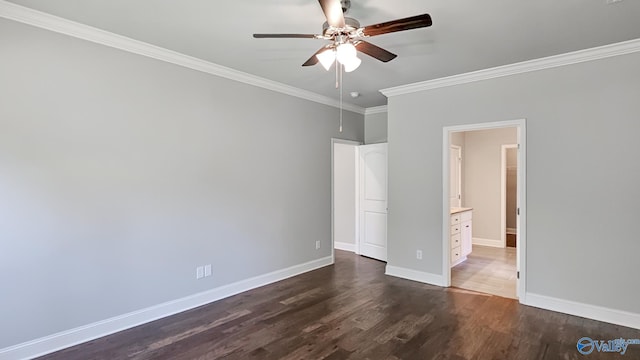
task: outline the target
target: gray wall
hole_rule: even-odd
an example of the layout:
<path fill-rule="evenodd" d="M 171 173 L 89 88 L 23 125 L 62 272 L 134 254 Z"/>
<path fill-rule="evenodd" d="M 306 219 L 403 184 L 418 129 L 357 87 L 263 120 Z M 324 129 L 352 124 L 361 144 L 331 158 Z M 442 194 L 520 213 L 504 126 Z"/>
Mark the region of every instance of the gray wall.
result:
<path fill-rule="evenodd" d="M 636 276 L 640 272 L 638 232 L 633 225 L 640 216 L 640 209 L 636 203 L 640 197 L 640 160 L 640 143 L 637 139 L 640 127 L 640 53 L 601 60 L 398 96 L 389 97 L 389 223 L 388 228 L 389 264 L 436 274 L 442 273 L 442 128 L 446 126 L 527 118 L 527 260 L 528 292 L 638 313 L 639 289 Z M 415 260 L 415 251 L 424 248 L 424 261 Z"/>
<path fill-rule="evenodd" d="M 473 238 L 492 241 L 494 246 L 501 246 L 502 231 L 501 210 L 502 174 L 501 170 L 502 145 L 513 144 L 517 142 L 517 127 L 508 128 L 465 132 L 464 190 L 464 206 L 473 207 Z M 489 245 L 486 241 L 482 244 Z"/>
<path fill-rule="evenodd" d="M 0 19 L 0 253 L 0 349 L 5 347 L 323 257 L 330 256 L 330 145 L 332 137 L 364 141 L 364 116 L 346 112 L 344 132 L 339 134 L 337 109 L 91 43 Z M 213 277 L 195 280 L 196 265 L 213 264 Z M 321 241 L 322 249 L 315 251 L 315 240 Z"/>
<path fill-rule="evenodd" d="M 387 142 L 387 112 L 382 113 L 366 114 L 365 117 L 365 144 L 382 143 Z"/>

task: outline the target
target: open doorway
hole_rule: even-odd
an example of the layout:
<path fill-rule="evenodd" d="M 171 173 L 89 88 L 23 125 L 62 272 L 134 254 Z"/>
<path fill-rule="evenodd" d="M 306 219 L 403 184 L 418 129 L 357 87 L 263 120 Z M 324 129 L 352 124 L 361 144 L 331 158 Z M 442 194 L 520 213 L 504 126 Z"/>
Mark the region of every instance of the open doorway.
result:
<path fill-rule="evenodd" d="M 519 294 L 524 294 L 525 283 L 524 264 L 525 247 L 524 242 L 524 154 L 525 124 L 524 120 L 458 126 L 444 128 L 443 147 L 443 230 L 443 271 L 446 276 L 446 285 L 507 297 L 523 299 Z M 513 233 L 517 247 L 507 247 L 507 229 Z M 454 199 L 455 177 L 460 177 L 460 199 Z M 453 158 L 460 147 L 461 168 L 457 168 Z M 515 157 L 515 164 L 507 165 L 508 156 Z M 507 219 L 512 209 L 515 217 Z M 515 179 L 515 186 L 507 182 Z M 509 193 L 508 184 L 514 192 Z"/>
<path fill-rule="evenodd" d="M 358 210 L 358 202 L 359 198 L 358 189 L 358 150 L 359 142 L 339 139 L 331 139 L 331 146 L 332 180 L 331 218 L 332 228 L 332 256 L 334 253 L 333 249 L 343 250 L 357 253 L 359 234 L 358 236 L 359 226 L 358 221 L 359 217 Z"/>
<path fill-rule="evenodd" d="M 503 223 L 501 227 L 505 238 L 504 242 L 506 247 L 513 248 L 517 247 L 517 172 L 518 168 L 517 151 L 517 144 L 502 145 L 501 157 L 502 181 L 501 190 L 502 188 L 502 215 Z"/>
<path fill-rule="evenodd" d="M 331 219 L 332 223 L 332 255 L 335 249 L 353 252 L 360 255 L 383 261 L 387 259 L 387 143 L 382 143 L 363 145 L 353 141 L 332 139 L 332 149 L 331 153 L 332 175 Z"/>

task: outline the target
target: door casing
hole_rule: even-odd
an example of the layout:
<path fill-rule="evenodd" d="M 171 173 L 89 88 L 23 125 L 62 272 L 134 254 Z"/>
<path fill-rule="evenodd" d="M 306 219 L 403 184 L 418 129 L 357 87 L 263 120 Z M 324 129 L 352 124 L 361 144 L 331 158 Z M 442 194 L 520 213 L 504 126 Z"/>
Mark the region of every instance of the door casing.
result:
<path fill-rule="evenodd" d="M 449 192 L 450 170 L 450 158 L 451 134 L 455 132 L 459 132 L 494 129 L 510 127 L 517 127 L 517 144 L 519 145 L 518 158 L 517 191 L 519 214 L 517 218 L 517 270 L 519 274 L 517 286 L 517 295 L 520 303 L 526 304 L 526 287 L 527 283 L 526 260 L 526 119 L 470 124 L 443 127 L 443 135 L 442 184 L 443 188 L 442 195 L 442 262 L 443 284 L 446 288 L 451 286 L 450 248 L 450 228 L 449 223 L 450 213 Z"/>

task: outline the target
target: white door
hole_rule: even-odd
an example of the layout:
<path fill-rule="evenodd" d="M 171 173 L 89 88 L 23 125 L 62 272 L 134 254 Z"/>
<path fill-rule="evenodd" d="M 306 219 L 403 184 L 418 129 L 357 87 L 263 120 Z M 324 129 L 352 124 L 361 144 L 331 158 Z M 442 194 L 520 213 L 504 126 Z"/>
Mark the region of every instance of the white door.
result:
<path fill-rule="evenodd" d="M 360 162 L 360 231 L 359 254 L 383 261 L 387 261 L 387 143 L 359 146 Z"/>
<path fill-rule="evenodd" d="M 450 195 L 449 197 L 450 207 L 461 207 L 461 148 L 458 146 L 453 146 L 453 144 L 450 148 Z"/>

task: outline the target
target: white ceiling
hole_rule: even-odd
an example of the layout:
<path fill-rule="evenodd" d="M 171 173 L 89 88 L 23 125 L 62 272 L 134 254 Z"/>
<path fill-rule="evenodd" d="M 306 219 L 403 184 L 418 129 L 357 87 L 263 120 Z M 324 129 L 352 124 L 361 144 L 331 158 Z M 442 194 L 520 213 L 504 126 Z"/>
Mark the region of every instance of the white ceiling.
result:
<path fill-rule="evenodd" d="M 382 63 L 363 54 L 361 68 L 344 76 L 344 92 L 358 91 L 363 95 L 355 100 L 346 96 L 345 101 L 365 108 L 386 104 L 386 98 L 379 93 L 380 89 L 437 78 L 629 40 L 640 38 L 640 0 L 625 0 L 609 6 L 606 0 L 354 0 L 348 15 L 367 25 L 424 13 L 432 14 L 433 27 L 372 37 L 369 41 L 397 54 L 398 58 L 388 63 Z M 325 71 L 320 65 L 304 68 L 300 65 L 326 43 L 322 40 L 302 39 L 253 39 L 252 33 L 320 33 L 324 17 L 318 2 L 314 0 L 282 0 L 276 1 L 222 0 L 9 0 L 15 3 L 252 74 L 337 99 L 339 93 L 334 87 L 335 73 Z"/>

